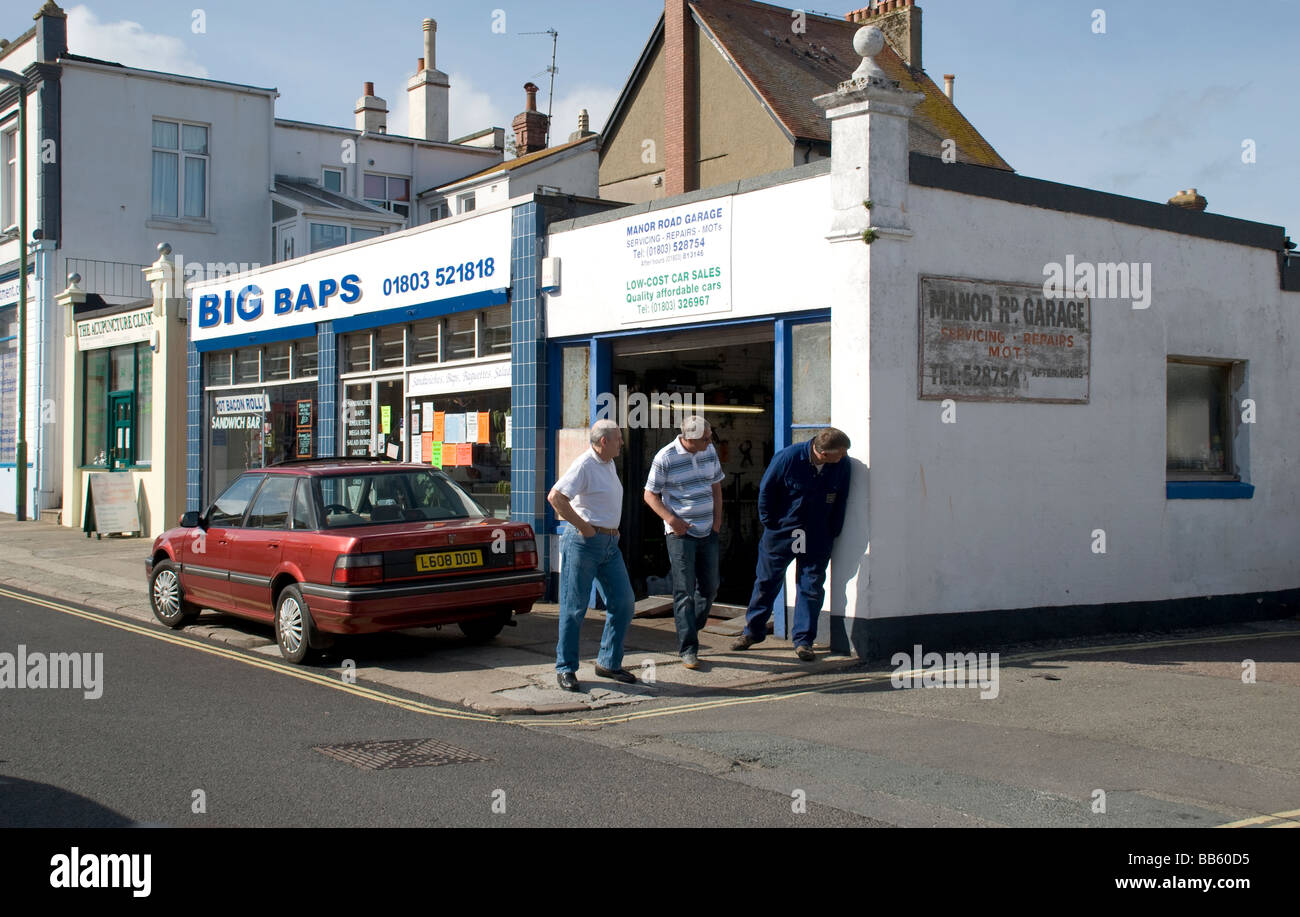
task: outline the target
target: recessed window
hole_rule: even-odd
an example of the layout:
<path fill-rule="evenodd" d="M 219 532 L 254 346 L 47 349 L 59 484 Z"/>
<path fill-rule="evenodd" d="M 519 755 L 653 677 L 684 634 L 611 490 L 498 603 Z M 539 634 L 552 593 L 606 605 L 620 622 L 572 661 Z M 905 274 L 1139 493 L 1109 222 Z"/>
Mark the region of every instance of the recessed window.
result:
<path fill-rule="evenodd" d="M 208 215 L 209 136 L 207 126 L 183 122 L 154 119 L 152 123 L 152 214 L 156 217 L 198 219 L 206 219 Z"/>
<path fill-rule="evenodd" d="M 16 128 L 0 133 L 0 167 L 3 171 L 0 175 L 0 230 L 6 229 L 16 224 L 18 211 L 16 196 L 18 168 L 17 155 L 18 148 Z"/>
<path fill-rule="evenodd" d="M 344 172 L 340 169 L 322 168 L 322 185 L 325 190 L 341 194 L 343 193 Z"/>
<path fill-rule="evenodd" d="M 474 191 L 466 194 L 461 195 L 457 198 L 458 210 L 461 214 L 474 211 L 476 204 L 476 199 Z"/>
<path fill-rule="evenodd" d="M 1167 476 L 1169 480 L 1234 480 L 1238 478 L 1233 455 L 1234 417 L 1231 406 L 1232 364 L 1196 361 L 1169 360 L 1167 367 Z"/>

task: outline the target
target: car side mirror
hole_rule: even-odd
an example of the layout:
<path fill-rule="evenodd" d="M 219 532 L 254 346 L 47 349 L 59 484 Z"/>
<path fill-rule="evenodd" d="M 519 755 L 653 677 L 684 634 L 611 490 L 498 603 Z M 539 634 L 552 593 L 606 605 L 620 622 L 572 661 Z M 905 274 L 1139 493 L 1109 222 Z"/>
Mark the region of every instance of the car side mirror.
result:
<path fill-rule="evenodd" d="M 206 528 L 202 515 L 197 511 L 188 511 L 181 516 L 180 525 L 187 528 L 196 527 Z"/>

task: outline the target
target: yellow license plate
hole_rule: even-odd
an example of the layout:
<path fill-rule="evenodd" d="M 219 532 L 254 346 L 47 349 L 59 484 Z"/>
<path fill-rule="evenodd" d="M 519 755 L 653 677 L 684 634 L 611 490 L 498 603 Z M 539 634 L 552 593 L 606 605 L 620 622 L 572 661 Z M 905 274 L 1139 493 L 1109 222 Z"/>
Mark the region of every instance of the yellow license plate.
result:
<path fill-rule="evenodd" d="M 481 566 L 483 562 L 482 550 L 463 550 L 417 555 L 416 560 L 416 567 L 419 572 L 432 572 Z"/>

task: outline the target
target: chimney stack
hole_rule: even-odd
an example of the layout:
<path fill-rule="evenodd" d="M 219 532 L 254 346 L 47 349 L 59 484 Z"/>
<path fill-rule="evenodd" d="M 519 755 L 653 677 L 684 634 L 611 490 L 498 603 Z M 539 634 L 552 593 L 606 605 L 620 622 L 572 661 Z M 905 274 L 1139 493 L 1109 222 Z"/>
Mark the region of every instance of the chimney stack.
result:
<path fill-rule="evenodd" d="M 546 149 L 547 117 L 536 110 L 536 97 L 539 87 L 531 82 L 524 85 L 526 96 L 526 110 L 514 118 L 512 124 L 516 137 L 516 157 Z"/>
<path fill-rule="evenodd" d="M 1199 212 L 1206 210 L 1208 202 L 1203 196 L 1199 195 L 1195 188 L 1181 190 L 1166 202 L 1170 205 Z"/>
<path fill-rule="evenodd" d="M 954 74 L 944 74 L 945 87 L 944 91 L 949 100 L 953 101 L 955 76 Z"/>
<path fill-rule="evenodd" d="M 388 112 L 384 100 L 374 95 L 374 82 L 365 82 L 362 96 L 357 102 L 355 110 L 357 130 L 372 133 L 386 133 L 386 117 Z"/>
<path fill-rule="evenodd" d="M 852 11 L 845 16 L 846 20 L 868 26 L 876 26 L 882 30 L 889 45 L 912 70 L 922 70 L 922 12 L 920 7 L 915 5 L 914 0 L 877 0 L 868 7 Z"/>
<path fill-rule="evenodd" d="M 437 23 L 432 19 L 426 17 L 422 22 L 424 56 L 418 59 L 417 72 L 408 81 L 408 135 L 415 138 L 443 142 L 449 141 L 449 81 L 447 75 L 437 70 L 435 64 Z"/>
<path fill-rule="evenodd" d="M 590 129 L 589 114 L 587 108 L 580 111 L 578 122 L 578 130 L 568 137 L 570 142 L 596 135 Z"/>
<path fill-rule="evenodd" d="M 664 76 L 665 84 L 664 107 L 664 194 L 670 196 L 698 189 L 699 141 L 697 129 L 699 114 L 699 101 L 696 94 L 698 63 L 698 38 L 688 0 L 665 0 L 664 23 Z"/>

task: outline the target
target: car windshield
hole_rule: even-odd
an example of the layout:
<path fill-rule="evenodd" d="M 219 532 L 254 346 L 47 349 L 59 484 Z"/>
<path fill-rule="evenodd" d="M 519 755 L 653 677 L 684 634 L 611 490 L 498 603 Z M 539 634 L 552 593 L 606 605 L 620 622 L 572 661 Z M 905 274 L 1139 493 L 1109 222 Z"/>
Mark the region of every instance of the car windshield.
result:
<path fill-rule="evenodd" d="M 402 522 L 436 521 L 452 519 L 481 518 L 489 514 L 452 481 L 437 472 L 410 470 L 324 476 L 315 479 L 316 491 L 324 512 L 324 523 L 326 528 Z"/>

